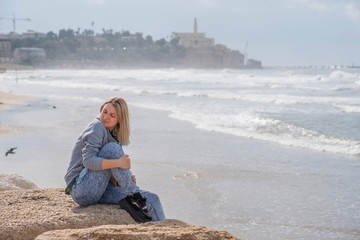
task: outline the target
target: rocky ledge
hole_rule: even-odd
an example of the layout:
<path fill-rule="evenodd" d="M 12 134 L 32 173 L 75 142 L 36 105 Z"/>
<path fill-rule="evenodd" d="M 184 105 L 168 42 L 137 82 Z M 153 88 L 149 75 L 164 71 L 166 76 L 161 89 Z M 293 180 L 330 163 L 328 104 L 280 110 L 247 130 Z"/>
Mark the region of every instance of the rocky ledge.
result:
<path fill-rule="evenodd" d="M 140 240 L 147 239 L 190 239 L 194 240 L 199 239 L 238 239 L 227 232 L 214 230 L 189 224 L 178 220 L 168 219 L 161 222 L 151 222 L 144 224 L 137 224 L 126 211 L 122 210 L 116 205 L 101 204 L 84 207 L 82 207 L 73 202 L 70 196 L 64 194 L 64 188 L 48 189 L 23 189 L 19 190 L 19 186 L 11 187 L 8 183 L 6 188 L 0 188 L 0 239 L 21 239 L 25 240 L 30 239 L 42 240 L 73 239 L 125 239 L 123 240 L 134 239 Z M 22 178 L 11 174 L 10 178 L 16 183 L 20 181 L 24 186 L 35 188 L 36 186 Z M 9 175 L 0 175 L 0 184 L 5 179 L 9 179 Z M 13 179 L 21 179 L 18 181 Z"/>

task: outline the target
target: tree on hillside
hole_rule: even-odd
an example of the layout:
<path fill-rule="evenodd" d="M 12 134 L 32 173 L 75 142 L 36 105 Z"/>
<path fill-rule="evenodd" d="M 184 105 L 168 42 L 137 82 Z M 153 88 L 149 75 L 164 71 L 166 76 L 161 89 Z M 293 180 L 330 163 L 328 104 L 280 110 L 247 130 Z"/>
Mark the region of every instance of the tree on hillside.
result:
<path fill-rule="evenodd" d="M 159 46 L 161 47 L 165 46 L 166 42 L 167 41 L 163 38 L 159 40 L 158 39 L 155 43 Z"/>
<path fill-rule="evenodd" d="M 146 44 L 149 45 L 153 44 L 153 40 L 152 36 L 148 35 L 147 34 L 145 41 L 146 39 Z"/>
<path fill-rule="evenodd" d="M 184 56 L 185 52 L 183 48 L 178 45 L 178 39 L 173 39 L 169 42 L 164 38 L 154 41 L 152 36 L 148 35 L 144 38 L 142 33 L 138 32 L 133 34 L 127 30 L 123 30 L 120 32 L 115 32 L 111 29 L 102 28 L 102 33 L 95 34 L 93 30 L 89 29 L 83 29 L 77 28 L 77 30 L 67 29 L 61 29 L 58 34 L 51 31 L 47 33 L 45 38 L 26 38 L 12 39 L 11 44 L 13 52 L 15 48 L 26 47 L 36 47 L 44 49 L 49 60 L 65 60 L 107 62 L 130 63 L 134 62 L 139 63 L 142 61 L 153 61 L 161 63 L 171 63 Z"/>
<path fill-rule="evenodd" d="M 89 29 L 85 29 L 82 31 L 82 35 L 87 37 L 94 36 L 94 31 Z"/>
<path fill-rule="evenodd" d="M 75 31 L 71 29 L 65 30 L 66 29 L 62 29 L 60 30 L 58 35 L 59 39 L 69 38 L 73 38 L 75 36 L 74 32 Z"/>
<path fill-rule="evenodd" d="M 130 31 L 126 31 L 128 30 L 124 31 L 123 29 L 122 34 L 122 36 L 130 36 Z"/>
<path fill-rule="evenodd" d="M 57 39 L 57 36 L 54 32 L 50 31 L 46 34 L 46 38 L 50 40 L 54 40 Z"/>

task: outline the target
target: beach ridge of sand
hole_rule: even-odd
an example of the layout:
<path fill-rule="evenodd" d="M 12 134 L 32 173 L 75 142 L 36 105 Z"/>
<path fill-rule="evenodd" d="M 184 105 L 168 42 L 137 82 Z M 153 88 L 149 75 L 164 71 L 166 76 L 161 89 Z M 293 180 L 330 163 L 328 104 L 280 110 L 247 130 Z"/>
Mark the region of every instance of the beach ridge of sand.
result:
<path fill-rule="evenodd" d="M 32 99 L 31 97 L 16 95 L 12 93 L 8 93 L 0 90 L 0 109 L 15 105 L 19 105 L 24 104 L 25 101 Z"/>
<path fill-rule="evenodd" d="M 38 189 L 36 185 L 16 174 L 0 174 L 0 184 L 4 186 L 0 188 L 0 239 L 21 239 L 25 240 L 30 239 L 42 240 L 49 239 L 118 239 L 137 239 L 141 240 L 150 239 L 195 239 L 239 239 L 225 231 L 220 231 L 209 229 L 205 227 L 192 225 L 179 220 L 169 219 L 159 222 L 151 222 L 144 224 L 137 224 L 126 211 L 121 209 L 116 205 L 104 204 L 100 204 L 83 207 L 76 204 L 71 198 L 71 196 L 65 194 L 63 188 L 56 188 Z"/>
<path fill-rule="evenodd" d="M 32 99 L 31 97 L 17 95 L 10 93 L 5 92 L 0 90 L 0 110 L 8 107 L 25 104 L 25 102 Z M 13 133 L 13 131 L 9 128 L 11 127 L 6 126 L 0 122 L 0 135 Z"/>

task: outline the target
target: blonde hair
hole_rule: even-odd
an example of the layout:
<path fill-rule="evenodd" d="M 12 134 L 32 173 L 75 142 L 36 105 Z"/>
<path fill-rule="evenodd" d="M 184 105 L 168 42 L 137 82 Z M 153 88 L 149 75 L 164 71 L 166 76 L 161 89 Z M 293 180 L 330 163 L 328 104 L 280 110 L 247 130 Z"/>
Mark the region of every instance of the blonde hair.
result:
<path fill-rule="evenodd" d="M 111 103 L 115 109 L 116 111 L 116 115 L 118 122 L 118 124 L 117 124 L 112 132 L 118 139 L 122 145 L 127 145 L 131 142 L 129 141 L 130 135 L 130 130 L 129 113 L 128 109 L 127 104 L 124 99 L 116 97 L 112 97 L 105 101 L 101 107 L 100 110 L 101 113 L 103 109 L 106 104 Z"/>

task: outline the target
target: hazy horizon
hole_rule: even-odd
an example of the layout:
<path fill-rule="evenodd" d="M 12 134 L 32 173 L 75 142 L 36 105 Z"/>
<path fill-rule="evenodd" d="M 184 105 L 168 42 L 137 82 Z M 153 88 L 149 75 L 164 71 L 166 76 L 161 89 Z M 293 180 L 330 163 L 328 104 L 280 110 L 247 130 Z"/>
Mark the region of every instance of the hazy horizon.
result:
<path fill-rule="evenodd" d="M 173 32 L 193 32 L 193 18 L 197 18 L 199 32 L 206 33 L 207 38 L 214 38 L 216 44 L 223 44 L 234 50 L 238 50 L 243 54 L 246 41 L 248 45 L 247 50 L 248 57 L 262 61 L 263 66 L 269 66 L 350 65 L 360 65 L 360 4 L 352 0 L 345 0 L 340 2 L 333 0 L 287 0 L 266 1 L 262 0 L 248 1 L 221 0 L 169 1 L 146 1 L 86 0 L 63 1 L 57 0 L 48 1 L 44 0 L 2 0 L 0 4 L 0 18 L 12 18 L 13 14 L 18 18 L 30 18 L 32 22 L 20 20 L 16 21 L 16 32 L 20 33 L 30 30 L 46 33 L 52 31 L 57 33 L 61 29 L 93 29 L 97 33 L 101 33 L 103 28 L 117 31 L 128 30 L 133 33 L 140 32 L 145 36 L 150 35 L 156 40 L 163 38 L 169 40 Z M 2 19 L 0 23 L 0 33 L 9 33 L 13 28 L 12 20 Z"/>

